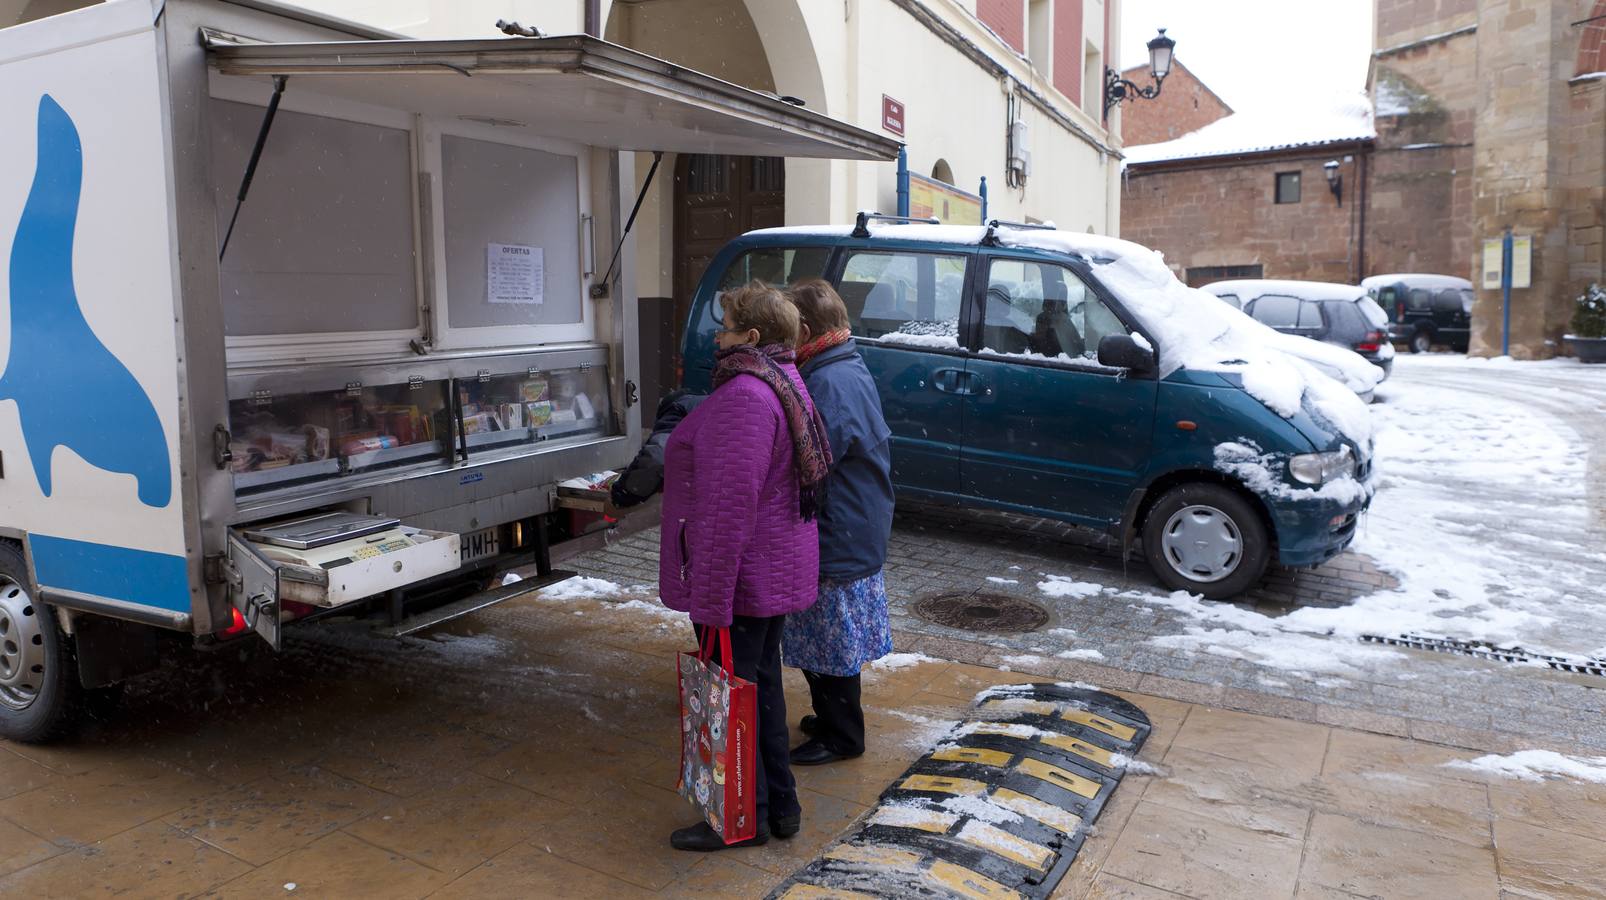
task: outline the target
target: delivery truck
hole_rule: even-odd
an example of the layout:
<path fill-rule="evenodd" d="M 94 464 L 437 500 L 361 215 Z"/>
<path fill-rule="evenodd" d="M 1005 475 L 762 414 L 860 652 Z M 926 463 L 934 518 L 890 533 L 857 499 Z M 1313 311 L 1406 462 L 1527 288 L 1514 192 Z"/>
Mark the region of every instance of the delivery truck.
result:
<path fill-rule="evenodd" d="M 555 578 L 547 551 L 560 481 L 626 464 L 639 444 L 637 312 L 630 226 L 663 152 L 892 160 L 898 143 L 799 106 L 589 36 L 417 41 L 263 0 L 115 0 L 0 30 L 0 490 L 0 736 L 29 742 L 61 736 L 123 680 L 155 666 L 174 640 L 209 646 L 236 638 L 278 645 L 287 624 L 356 613 L 401 636 L 537 588 Z M 482 591 L 489 568 L 534 559 L 542 577 Z"/>

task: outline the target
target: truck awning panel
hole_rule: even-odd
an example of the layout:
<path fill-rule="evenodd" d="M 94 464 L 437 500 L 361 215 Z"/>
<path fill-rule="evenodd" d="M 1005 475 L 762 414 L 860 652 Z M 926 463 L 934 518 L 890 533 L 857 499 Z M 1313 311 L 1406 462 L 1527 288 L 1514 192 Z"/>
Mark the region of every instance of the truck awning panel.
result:
<path fill-rule="evenodd" d="M 588 36 L 458 40 L 388 40 L 294 43 L 260 43 L 205 29 L 201 35 L 214 69 L 223 75 L 262 78 L 288 76 L 290 93 L 299 83 L 318 93 L 411 112 L 491 123 L 599 147 L 622 150 L 872 160 L 895 159 L 898 141 L 720 79 Z"/>

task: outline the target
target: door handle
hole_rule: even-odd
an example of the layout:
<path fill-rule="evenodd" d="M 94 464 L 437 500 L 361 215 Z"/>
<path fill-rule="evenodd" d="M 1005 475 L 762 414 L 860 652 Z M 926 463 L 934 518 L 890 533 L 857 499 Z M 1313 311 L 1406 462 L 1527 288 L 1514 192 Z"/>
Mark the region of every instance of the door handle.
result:
<path fill-rule="evenodd" d="M 993 389 L 987 385 L 985 379 L 976 373 L 967 371 L 965 375 L 965 385 L 961 393 L 968 395 L 975 395 L 979 393 L 985 396 L 993 396 Z"/>
<path fill-rule="evenodd" d="M 964 393 L 960 386 L 961 376 L 966 374 L 963 370 L 950 368 L 936 370 L 933 374 L 932 383 L 936 390 L 946 393 Z"/>

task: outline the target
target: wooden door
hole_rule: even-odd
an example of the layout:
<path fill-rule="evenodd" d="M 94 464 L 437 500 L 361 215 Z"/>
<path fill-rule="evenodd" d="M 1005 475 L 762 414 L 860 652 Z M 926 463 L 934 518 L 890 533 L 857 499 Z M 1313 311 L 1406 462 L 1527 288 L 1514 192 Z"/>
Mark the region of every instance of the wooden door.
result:
<path fill-rule="evenodd" d="M 751 230 L 784 225 L 784 159 L 771 157 L 741 157 L 701 154 L 683 154 L 677 158 L 675 175 L 674 286 L 675 313 L 674 346 L 677 358 L 686 319 L 695 290 L 710 261 L 728 241 Z"/>

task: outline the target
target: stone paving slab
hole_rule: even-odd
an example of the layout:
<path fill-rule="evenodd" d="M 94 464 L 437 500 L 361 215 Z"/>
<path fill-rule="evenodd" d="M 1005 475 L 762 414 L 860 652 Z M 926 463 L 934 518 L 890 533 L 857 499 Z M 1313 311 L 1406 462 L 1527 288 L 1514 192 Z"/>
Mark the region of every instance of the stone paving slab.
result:
<path fill-rule="evenodd" d="M 692 643 L 684 619 L 644 604 L 522 599 L 476 614 L 429 635 L 394 642 L 339 624 L 289 629 L 280 659 L 240 650 L 171 662 L 156 679 L 132 685 L 122 711 L 77 743 L 45 747 L 0 745 L 0 896 L 623 897 L 760 897 L 852 826 L 889 782 L 944 733 L 980 690 L 994 684 L 1067 677 L 1058 670 L 1031 674 L 933 658 L 865 676 L 870 751 L 857 761 L 798 771 L 806 824 L 794 840 L 708 856 L 671 851 L 666 834 L 692 817 L 673 789 L 677 745 L 673 654 Z M 1470 897 L 1539 891 L 1551 896 L 1599 896 L 1606 887 L 1606 847 L 1594 825 L 1606 809 L 1606 785 L 1498 780 L 1443 766 L 1468 751 L 1316 721 L 1295 721 L 1116 689 L 1145 711 L 1155 726 L 1134 770 L 1122 781 L 1056 897 L 1445 896 L 1448 888 Z M 900 650 L 965 656 L 973 645 L 948 638 L 899 634 Z M 794 721 L 807 703 L 804 683 L 791 672 L 787 695 Z M 1076 677 L 1130 672 L 1076 662 Z"/>

